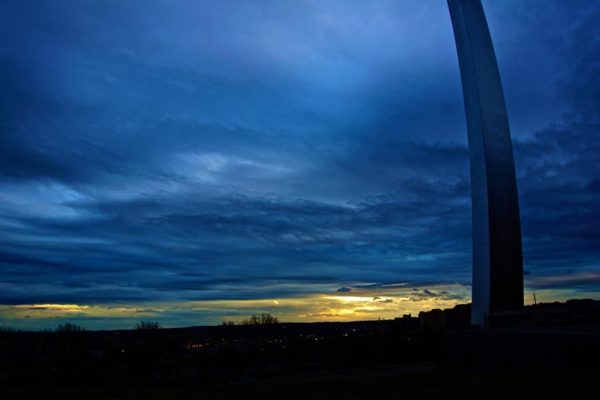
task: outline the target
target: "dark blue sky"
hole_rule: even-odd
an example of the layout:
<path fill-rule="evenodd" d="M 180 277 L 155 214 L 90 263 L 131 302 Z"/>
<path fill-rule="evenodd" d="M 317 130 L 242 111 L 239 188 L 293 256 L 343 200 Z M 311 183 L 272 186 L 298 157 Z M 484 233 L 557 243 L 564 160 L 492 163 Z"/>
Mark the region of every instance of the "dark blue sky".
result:
<path fill-rule="evenodd" d="M 188 325 L 240 318 L 252 312 L 270 311 L 290 320 L 376 318 L 469 301 L 471 268 L 470 205 L 465 121 L 456 51 L 445 1 L 16 1 L 1 2 L 0 8 L 0 324 L 39 328 L 72 319 L 90 328 L 127 326 L 141 318 L 159 319 L 166 325 Z M 541 301 L 600 296 L 600 5 L 596 1 L 484 1 L 502 76 L 513 137 L 522 214 L 527 302 L 533 290 Z"/>

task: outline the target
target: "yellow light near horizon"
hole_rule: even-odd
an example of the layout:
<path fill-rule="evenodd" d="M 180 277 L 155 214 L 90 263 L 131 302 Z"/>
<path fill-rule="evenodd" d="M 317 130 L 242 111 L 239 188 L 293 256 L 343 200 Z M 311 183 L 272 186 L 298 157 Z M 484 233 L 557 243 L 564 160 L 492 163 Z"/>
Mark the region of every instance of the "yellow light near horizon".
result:
<path fill-rule="evenodd" d="M 328 300 L 332 300 L 344 303 L 353 303 L 362 302 L 366 303 L 369 302 L 373 302 L 373 297 L 355 296 L 324 296 L 323 298 Z"/>
<path fill-rule="evenodd" d="M 161 312 L 162 310 L 156 308 L 151 312 L 138 306 L 129 306 L 117 305 L 113 306 L 101 305 L 56 304 L 21 304 L 8 306 L 0 305 L 0 318 L 25 318 L 29 319 L 36 318 L 56 318 L 89 317 L 147 317 Z"/>
<path fill-rule="evenodd" d="M 69 304 L 54 304 L 0 305 L 0 323 L 3 319 L 94 318 L 145 319 L 173 319 L 172 315 L 188 315 L 185 319 L 177 320 L 177 326 L 198 325 L 197 318 L 205 323 L 219 323 L 223 320 L 240 322 L 254 314 L 268 312 L 285 322 L 341 321 L 387 319 L 394 318 L 407 313 L 415 315 L 419 312 L 435 308 L 450 308 L 465 300 L 455 298 L 418 296 L 422 291 L 414 288 L 391 287 L 389 288 L 360 288 L 352 289 L 352 293 L 337 293 L 332 289 L 318 293 L 282 298 L 200 300 L 190 301 L 178 301 L 123 304 L 91 304 L 87 305 Z M 464 289 L 460 286 L 445 285 L 429 288 L 433 293 L 459 293 Z"/>
<path fill-rule="evenodd" d="M 12 307 L 19 309 L 38 310 L 50 310 L 71 311 L 77 311 L 89 309 L 91 306 L 86 305 L 68 304 L 28 304 L 24 305 L 16 305 Z"/>

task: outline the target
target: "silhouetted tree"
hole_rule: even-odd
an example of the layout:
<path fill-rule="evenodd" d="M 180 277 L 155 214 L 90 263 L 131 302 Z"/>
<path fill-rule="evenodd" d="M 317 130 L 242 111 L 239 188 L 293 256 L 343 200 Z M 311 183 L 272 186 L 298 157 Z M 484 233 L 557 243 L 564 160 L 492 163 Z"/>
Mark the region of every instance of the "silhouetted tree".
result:
<path fill-rule="evenodd" d="M 76 324 L 68 323 L 64 323 L 66 324 L 61 324 L 56 328 L 56 332 L 61 333 L 75 333 L 82 332 L 86 329 Z"/>
<path fill-rule="evenodd" d="M 162 327 L 160 323 L 155 321 L 140 321 L 140 322 L 136 324 L 135 329 L 139 331 L 153 331 L 161 329 Z"/>
<path fill-rule="evenodd" d="M 278 318 L 273 316 L 269 313 L 262 313 L 260 314 L 255 314 L 246 319 L 241 323 L 244 325 L 266 325 L 275 324 L 279 323 Z"/>
<path fill-rule="evenodd" d="M 56 342 L 60 361 L 61 359 L 63 371 L 71 371 L 66 373 L 75 373 L 77 366 L 81 361 L 84 356 L 85 342 L 85 329 L 77 324 L 71 323 L 66 323 L 64 324 L 60 324 L 56 329 Z"/>
<path fill-rule="evenodd" d="M 234 326 L 235 324 L 235 322 L 233 321 L 223 320 L 221 324 L 221 326 Z"/>

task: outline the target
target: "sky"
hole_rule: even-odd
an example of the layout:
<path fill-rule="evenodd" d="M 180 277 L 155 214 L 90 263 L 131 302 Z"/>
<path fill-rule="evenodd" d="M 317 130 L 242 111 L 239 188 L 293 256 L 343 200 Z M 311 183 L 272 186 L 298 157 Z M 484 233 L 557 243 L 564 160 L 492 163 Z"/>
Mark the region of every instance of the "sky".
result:
<path fill-rule="evenodd" d="M 75 322 L 88 329 L 131 328 L 139 319 L 158 321 L 165 326 L 190 326 L 240 320 L 258 312 L 270 312 L 285 321 L 332 321 L 387 318 L 471 301 L 471 220 L 466 126 L 456 50 L 446 3 L 440 0 L 214 1 L 76 1 L 8 0 L 0 5 L 0 325 L 26 329 L 52 329 L 63 322 Z M 483 0 L 504 86 L 514 148 L 522 220 L 526 303 L 545 301 L 600 297 L 600 18 L 600 3 L 593 0 Z"/>

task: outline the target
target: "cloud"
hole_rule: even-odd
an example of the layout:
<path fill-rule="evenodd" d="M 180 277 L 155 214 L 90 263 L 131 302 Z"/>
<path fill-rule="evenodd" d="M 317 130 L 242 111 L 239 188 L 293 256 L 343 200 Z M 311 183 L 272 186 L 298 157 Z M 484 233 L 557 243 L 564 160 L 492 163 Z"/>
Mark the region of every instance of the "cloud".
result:
<path fill-rule="evenodd" d="M 373 302 L 386 303 L 393 303 L 395 300 L 392 298 L 382 298 L 378 296 L 374 296 L 372 300 Z"/>
<path fill-rule="evenodd" d="M 550 275 L 531 278 L 527 279 L 527 286 L 532 289 L 556 289 L 561 288 L 578 289 L 576 288 L 585 289 L 597 290 L 600 283 L 600 272 L 596 271 L 591 272 L 572 272 L 559 275 Z"/>

